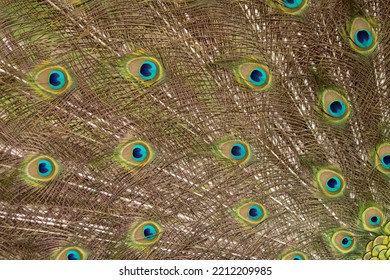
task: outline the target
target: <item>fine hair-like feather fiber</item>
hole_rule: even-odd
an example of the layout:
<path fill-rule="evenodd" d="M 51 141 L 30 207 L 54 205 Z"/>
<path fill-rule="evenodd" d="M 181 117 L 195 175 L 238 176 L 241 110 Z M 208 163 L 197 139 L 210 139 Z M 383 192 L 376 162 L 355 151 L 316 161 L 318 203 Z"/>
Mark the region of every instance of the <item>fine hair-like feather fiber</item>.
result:
<path fill-rule="evenodd" d="M 390 133 L 389 129 L 390 11 L 388 0 L 210 0 L 130 0 L 1 0 L 0 5 L 0 259 L 390 259 Z"/>

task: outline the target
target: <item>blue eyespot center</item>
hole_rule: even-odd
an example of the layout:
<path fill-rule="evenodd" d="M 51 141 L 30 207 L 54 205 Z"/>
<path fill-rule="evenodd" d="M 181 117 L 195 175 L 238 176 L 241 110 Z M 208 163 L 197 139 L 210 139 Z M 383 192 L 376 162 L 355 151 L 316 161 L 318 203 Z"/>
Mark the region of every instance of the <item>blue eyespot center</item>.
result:
<path fill-rule="evenodd" d="M 283 4 L 288 8 L 293 9 L 300 7 L 302 5 L 302 1 L 304 0 L 283 0 Z"/>
<path fill-rule="evenodd" d="M 375 226 L 379 224 L 380 224 L 381 220 L 379 216 L 375 215 L 371 217 L 370 220 L 370 224 Z"/>
<path fill-rule="evenodd" d="M 143 145 L 141 144 L 137 144 L 133 146 L 132 153 L 133 159 L 138 162 L 145 160 L 148 154 L 147 148 Z"/>
<path fill-rule="evenodd" d="M 294 255 L 292 259 L 293 260 L 303 260 L 303 257 L 299 255 Z"/>
<path fill-rule="evenodd" d="M 67 252 L 66 257 L 67 255 L 67 260 L 80 260 L 81 258 L 81 257 L 80 253 L 74 250 L 69 250 L 71 251 Z"/>
<path fill-rule="evenodd" d="M 265 84 L 267 80 L 267 75 L 265 71 L 263 69 L 259 68 L 255 68 L 250 74 L 250 75 L 249 79 L 252 84 L 256 86 L 261 86 Z"/>
<path fill-rule="evenodd" d="M 354 40 L 358 47 L 363 48 L 367 48 L 371 46 L 373 41 L 373 37 L 371 31 L 367 30 L 360 30 L 355 33 L 355 37 Z"/>
<path fill-rule="evenodd" d="M 352 238 L 350 236 L 346 236 L 342 239 L 341 244 L 343 248 L 347 248 L 351 246 L 352 244 Z"/>
<path fill-rule="evenodd" d="M 231 154 L 232 158 L 236 160 L 240 160 L 244 158 L 245 157 L 247 153 L 246 149 L 242 144 L 238 143 L 237 143 L 233 145 L 231 149 Z"/>
<path fill-rule="evenodd" d="M 136 158 L 141 158 L 142 156 L 142 150 L 139 148 L 134 148 L 133 151 L 133 156 Z"/>
<path fill-rule="evenodd" d="M 263 212 L 259 206 L 254 205 L 250 207 L 248 211 L 248 215 L 250 219 L 256 220 L 262 217 L 263 216 Z"/>
<path fill-rule="evenodd" d="M 147 80 L 151 80 L 155 78 L 157 74 L 157 67 L 155 63 L 151 61 L 147 60 L 144 62 L 143 62 L 140 68 L 139 72 L 142 79 Z"/>
<path fill-rule="evenodd" d="M 50 84 L 53 86 L 58 86 L 61 82 L 60 80 L 59 82 L 60 76 L 60 75 L 56 73 L 54 73 L 50 75 Z"/>
<path fill-rule="evenodd" d="M 386 154 L 388 155 L 384 155 L 381 159 L 381 163 L 384 168 L 389 169 L 390 169 L 390 155 Z"/>
<path fill-rule="evenodd" d="M 358 31 L 357 37 L 359 42 L 362 44 L 366 44 L 369 40 L 369 35 L 367 31 L 365 30 L 360 30 L 362 31 Z"/>
<path fill-rule="evenodd" d="M 48 80 L 48 81 L 50 88 L 57 90 L 62 88 L 65 84 L 66 83 L 66 79 L 65 75 L 62 71 L 58 70 L 52 70 L 49 75 Z"/>
<path fill-rule="evenodd" d="M 250 78 L 256 82 L 260 82 L 262 77 L 262 73 L 258 70 L 253 70 L 251 73 L 250 77 L 252 77 Z"/>
<path fill-rule="evenodd" d="M 328 110 L 331 116 L 334 117 L 340 117 L 344 115 L 346 111 L 346 107 L 344 102 L 340 100 L 336 100 L 332 102 L 328 105 Z"/>
<path fill-rule="evenodd" d="M 51 174 L 53 170 L 53 166 L 51 162 L 47 160 L 39 160 L 38 165 L 38 172 L 40 176 L 45 177 L 49 176 Z"/>
<path fill-rule="evenodd" d="M 341 186 L 341 180 L 337 177 L 334 176 L 329 179 L 328 180 L 326 184 L 326 189 L 331 192 L 336 192 L 340 190 Z"/>
<path fill-rule="evenodd" d="M 143 227 L 143 234 L 146 240 L 150 240 L 148 241 L 155 239 L 157 235 L 157 229 L 153 226 L 151 225 L 147 225 Z"/>

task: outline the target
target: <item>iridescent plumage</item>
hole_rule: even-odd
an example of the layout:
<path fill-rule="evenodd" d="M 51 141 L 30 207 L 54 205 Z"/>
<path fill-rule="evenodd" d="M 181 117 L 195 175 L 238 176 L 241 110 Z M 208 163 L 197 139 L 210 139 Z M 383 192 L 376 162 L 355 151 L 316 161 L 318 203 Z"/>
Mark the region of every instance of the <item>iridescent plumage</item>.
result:
<path fill-rule="evenodd" d="M 388 0 L 142 0 L 2 0 L 0 4 L 0 259 L 272 259 L 295 260 L 318 259 L 389 259 L 390 213 L 390 138 L 389 115 L 390 32 Z"/>

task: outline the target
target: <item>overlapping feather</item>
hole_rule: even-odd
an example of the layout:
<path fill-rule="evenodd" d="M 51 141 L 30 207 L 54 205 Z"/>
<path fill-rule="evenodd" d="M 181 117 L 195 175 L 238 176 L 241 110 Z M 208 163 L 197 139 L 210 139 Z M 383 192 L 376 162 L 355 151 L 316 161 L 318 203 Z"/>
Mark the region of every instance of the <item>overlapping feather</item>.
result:
<path fill-rule="evenodd" d="M 362 208 L 373 203 L 380 206 L 388 218 L 390 177 L 376 168 L 375 151 L 389 139 L 389 15 L 386 0 L 346 0 L 308 1 L 303 12 L 292 14 L 278 8 L 282 1 L 237 0 L 227 1 L 126 1 L 122 0 L 108 1 L 86 0 L 10 1 L 0 3 L 0 259 L 51 259 L 68 248 L 80 248 L 88 259 L 262 259 L 288 258 L 293 251 L 309 259 L 364 258 L 366 244 L 387 231 L 367 231 L 360 223 Z M 378 46 L 369 56 L 356 52 L 347 41 L 348 21 L 363 14 L 376 23 Z M 47 63 L 64 67 L 71 75 L 72 85 L 62 94 L 45 98 L 36 89 L 35 70 Z M 23 163 L 33 154 L 49 155 L 61 166 L 59 174 L 39 188 L 29 185 L 23 178 Z M 253 57 L 272 72 L 272 84 L 264 91 L 256 91 L 239 80 L 234 70 L 237 64 Z M 153 160 L 136 168 L 125 168 L 114 159 L 119 146 L 129 139 L 141 139 L 153 148 Z M 125 72 L 122 61 L 141 54 L 161 63 L 162 79 L 152 83 L 144 83 Z M 338 88 L 344 93 L 351 112 L 343 125 L 335 125 L 322 108 L 320 95 L 324 88 Z M 335 166 L 348 183 L 343 198 L 333 199 L 325 196 L 315 182 L 315 170 L 325 166 Z M 235 139 L 250 146 L 251 159 L 240 165 L 215 152 L 222 139 Z M 268 213 L 261 223 L 243 225 L 233 213 L 241 201 L 259 201 Z M 333 248 L 332 234 L 339 230 L 349 231 L 356 239 L 356 250 L 343 254 Z M 142 240 L 134 240 L 133 230 L 144 221 L 161 226 L 156 241 L 143 246 Z"/>

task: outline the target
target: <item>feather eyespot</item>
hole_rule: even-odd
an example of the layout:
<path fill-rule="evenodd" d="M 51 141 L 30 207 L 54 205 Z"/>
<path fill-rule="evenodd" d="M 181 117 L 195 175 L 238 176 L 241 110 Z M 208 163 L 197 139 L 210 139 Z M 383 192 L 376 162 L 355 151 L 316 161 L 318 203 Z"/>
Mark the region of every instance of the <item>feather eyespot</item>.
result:
<path fill-rule="evenodd" d="M 60 70 L 53 70 L 49 73 L 48 82 L 48 83 L 51 89 L 58 90 L 62 88 L 66 85 L 67 81 L 65 74 Z"/>
<path fill-rule="evenodd" d="M 328 110 L 331 115 L 336 118 L 341 116 L 344 114 L 345 114 L 346 109 L 345 102 L 344 102 L 341 100 L 334 100 L 336 101 L 332 101 L 328 106 Z"/>
<path fill-rule="evenodd" d="M 255 202 L 242 202 L 236 207 L 235 214 L 235 215 L 239 220 L 244 222 L 248 224 L 255 225 L 259 224 L 264 221 L 267 217 L 267 212 L 265 208 L 262 204 Z"/>
<path fill-rule="evenodd" d="M 282 260 L 306 260 L 308 259 L 306 255 L 302 252 L 298 251 L 292 251 L 286 254 L 281 257 Z"/>
<path fill-rule="evenodd" d="M 366 30 L 362 29 L 364 30 L 359 30 L 355 32 L 354 37 L 354 41 L 357 45 L 358 47 L 363 48 L 367 48 L 372 45 L 373 37 L 373 35 L 371 31 L 370 30 Z"/>
<path fill-rule="evenodd" d="M 263 217 L 264 213 L 264 211 L 257 205 L 253 205 L 249 207 L 248 214 L 248 218 L 255 221 L 261 219 Z"/>
<path fill-rule="evenodd" d="M 56 257 L 57 260 L 85 260 L 87 259 L 87 255 L 85 251 L 82 249 L 78 247 L 68 247 L 59 252 L 57 256 Z"/>
<path fill-rule="evenodd" d="M 348 29 L 349 35 L 349 40 L 351 48 L 357 52 L 363 54 L 370 54 L 376 49 L 378 41 L 377 36 L 375 29 L 371 23 L 366 19 L 362 17 L 355 17 L 351 22 Z"/>
<path fill-rule="evenodd" d="M 283 0 L 284 7 L 285 5 L 286 7 L 291 9 L 295 9 L 301 6 L 303 1 L 304 0 Z"/>
<path fill-rule="evenodd" d="M 345 254 L 353 251 L 355 248 L 356 243 L 354 235 L 351 232 L 343 230 L 342 230 L 335 232 L 332 237 L 332 243 L 335 249 L 340 252 Z"/>
<path fill-rule="evenodd" d="M 267 81 L 267 74 L 263 68 L 256 67 L 258 68 L 255 68 L 250 72 L 249 79 L 252 85 L 259 86 L 263 86 Z"/>
<path fill-rule="evenodd" d="M 280 5 L 281 10 L 288 14 L 290 14 L 294 15 L 302 13 L 306 8 L 308 3 L 308 0 L 278 0 Z"/>
<path fill-rule="evenodd" d="M 238 164 L 242 164 L 248 162 L 251 157 L 251 153 L 249 145 L 242 141 L 238 140 L 231 140 L 223 142 L 218 146 L 218 154 Z"/>
<path fill-rule="evenodd" d="M 390 171 L 390 154 L 384 154 L 386 155 L 382 156 L 380 160 L 381 160 L 381 164 L 385 169 L 389 169 Z"/>
<path fill-rule="evenodd" d="M 148 60 L 144 60 L 146 61 L 143 61 L 140 67 L 139 72 L 140 77 L 146 81 L 154 79 L 157 76 L 158 72 L 157 66 L 156 63 L 153 62 Z"/>
<path fill-rule="evenodd" d="M 164 74 L 163 68 L 160 62 L 156 59 L 152 57 L 146 56 L 142 56 L 140 57 L 133 57 L 127 62 L 125 67 L 127 76 L 132 80 L 134 79 L 140 82 L 145 85 L 150 85 L 154 84 L 158 82 L 163 78 Z"/>
<path fill-rule="evenodd" d="M 234 73 L 238 81 L 242 84 L 256 91 L 262 91 L 267 89 L 271 86 L 272 77 L 271 73 L 268 67 L 265 65 L 253 62 L 245 62 L 233 68 Z"/>
<path fill-rule="evenodd" d="M 34 76 L 34 86 L 39 93 L 45 96 L 54 96 L 63 94 L 69 89 L 72 84 L 72 79 L 69 73 L 64 67 L 60 66 L 49 66 L 38 70 Z"/>
<path fill-rule="evenodd" d="M 381 218 L 377 215 L 375 215 L 371 217 L 369 221 L 369 222 L 371 226 L 376 226 L 380 224 L 381 222 Z"/>
<path fill-rule="evenodd" d="M 26 159 L 22 165 L 22 177 L 28 184 L 39 187 L 42 186 L 56 177 L 58 173 L 59 169 L 58 163 L 51 157 L 41 155 L 43 156 L 33 156 Z"/>
<path fill-rule="evenodd" d="M 230 150 L 230 154 L 232 158 L 236 160 L 240 160 L 244 159 L 247 155 L 248 153 L 247 149 L 243 144 L 239 143 L 234 143 L 231 148 Z"/>
<path fill-rule="evenodd" d="M 326 183 L 326 189 L 330 192 L 332 193 L 337 192 L 340 190 L 342 183 L 341 185 L 341 181 L 338 176 L 334 176 L 330 178 L 329 178 Z"/>
<path fill-rule="evenodd" d="M 143 235 L 146 240 L 151 241 L 157 238 L 157 228 L 153 225 L 144 225 L 142 231 L 143 229 Z"/>
<path fill-rule="evenodd" d="M 379 208 L 375 207 L 369 207 L 363 211 L 361 216 L 364 229 L 368 230 L 369 231 L 378 231 L 381 227 L 386 221 L 385 217 L 383 213 Z"/>
<path fill-rule="evenodd" d="M 152 245 L 158 242 L 163 232 L 161 226 L 155 222 L 151 221 L 145 221 L 140 223 L 138 222 L 132 225 L 131 229 L 129 231 L 127 239 L 127 244 L 131 247 L 139 248 L 147 246 Z"/>
<path fill-rule="evenodd" d="M 116 149 L 114 158 L 124 167 L 127 168 L 136 167 L 140 167 L 145 165 L 152 161 L 154 157 L 154 153 L 152 149 L 148 143 L 144 141 L 140 140 L 132 140 L 130 141 L 126 141 L 120 144 L 118 148 Z"/>
<path fill-rule="evenodd" d="M 349 117 L 350 113 L 350 106 L 348 102 L 345 97 L 335 90 L 327 89 L 320 93 L 320 102 L 323 112 L 325 112 L 325 115 L 331 122 L 338 123 L 346 121 Z"/>
<path fill-rule="evenodd" d="M 346 184 L 345 179 L 341 174 L 333 170 L 325 168 L 317 172 L 316 179 L 317 184 L 322 192 L 326 197 L 333 198 L 337 198 L 343 195 L 346 188 Z"/>
<path fill-rule="evenodd" d="M 46 177 L 50 176 L 53 172 L 53 166 L 52 162 L 46 159 L 42 159 L 38 161 L 38 174 L 42 177 Z"/>
<path fill-rule="evenodd" d="M 341 245 L 344 249 L 348 248 L 352 245 L 353 239 L 352 241 L 352 237 L 348 236 L 346 236 L 342 238 L 341 241 Z"/>
<path fill-rule="evenodd" d="M 303 257 L 300 255 L 294 255 L 292 258 L 292 260 L 303 260 Z"/>
<path fill-rule="evenodd" d="M 373 160 L 374 164 L 379 171 L 384 174 L 389 175 L 390 175 L 390 143 L 384 143 L 380 145 L 379 145 L 373 153 Z"/>
<path fill-rule="evenodd" d="M 74 250 L 69 250 L 71 251 L 67 252 L 66 256 L 68 260 L 79 260 L 81 259 L 81 255 L 78 251 Z"/>
<path fill-rule="evenodd" d="M 149 152 L 147 147 L 143 144 L 135 144 L 132 148 L 131 155 L 132 159 L 137 162 L 141 162 L 143 161 L 149 156 Z"/>

